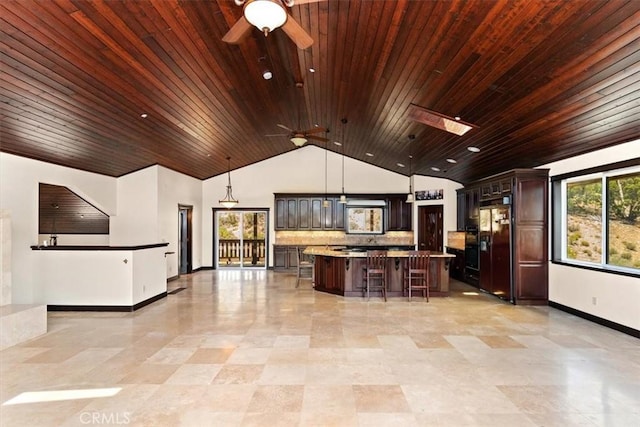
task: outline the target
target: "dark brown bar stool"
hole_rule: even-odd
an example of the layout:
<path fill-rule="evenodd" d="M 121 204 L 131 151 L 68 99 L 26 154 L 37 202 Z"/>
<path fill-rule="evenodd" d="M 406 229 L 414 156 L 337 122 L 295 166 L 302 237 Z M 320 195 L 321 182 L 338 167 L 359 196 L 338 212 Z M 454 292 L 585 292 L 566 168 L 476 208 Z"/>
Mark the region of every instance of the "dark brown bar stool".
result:
<path fill-rule="evenodd" d="M 412 292 L 415 290 L 421 290 L 423 295 L 427 302 L 429 301 L 429 288 L 430 282 L 429 278 L 430 256 L 430 251 L 409 251 L 409 255 L 406 261 L 406 265 L 404 277 L 405 285 L 405 289 L 408 293 L 408 298 L 411 302 Z"/>
<path fill-rule="evenodd" d="M 367 251 L 367 259 L 365 269 L 363 292 L 363 298 L 366 291 L 367 300 L 370 298 L 370 291 L 382 290 L 381 291 L 385 301 L 387 301 L 386 292 L 386 275 L 387 253 L 386 251 L 381 251 L 378 250 L 374 251 Z"/>
<path fill-rule="evenodd" d="M 298 247 L 296 253 L 297 251 L 297 263 L 296 288 L 298 287 L 304 271 L 309 271 L 310 276 L 313 285 L 314 279 L 314 258 L 312 255 L 308 255 L 304 254 L 305 247 Z"/>

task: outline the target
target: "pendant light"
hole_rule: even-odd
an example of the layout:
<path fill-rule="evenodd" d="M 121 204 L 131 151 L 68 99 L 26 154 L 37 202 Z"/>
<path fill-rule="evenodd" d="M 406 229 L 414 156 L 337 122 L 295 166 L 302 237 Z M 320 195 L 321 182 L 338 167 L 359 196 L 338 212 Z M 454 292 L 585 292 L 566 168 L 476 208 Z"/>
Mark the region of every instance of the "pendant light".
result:
<path fill-rule="evenodd" d="M 228 163 L 228 184 L 226 188 L 226 197 L 218 202 L 227 209 L 234 207 L 240 202 L 233 198 L 232 191 L 231 181 L 230 176 L 230 158 L 228 155 L 227 159 Z"/>
<path fill-rule="evenodd" d="M 338 203 L 342 204 L 346 204 L 347 200 L 346 195 L 344 189 L 344 180 L 345 170 L 344 166 L 345 158 L 344 152 L 345 148 L 345 142 L 344 133 L 345 135 L 344 125 L 346 125 L 348 119 L 344 118 L 341 121 L 343 125 L 342 132 L 342 187 L 342 192 Z"/>
<path fill-rule="evenodd" d="M 328 143 L 329 142 L 325 141 L 325 177 L 324 175 L 325 181 L 325 195 L 323 203 L 323 208 L 328 208 L 329 206 L 329 202 L 327 198 L 327 186 L 328 172 L 327 174 L 328 168 L 327 164 L 328 158 Z M 325 133 L 325 140 L 326 138 L 326 131 Z"/>
<path fill-rule="evenodd" d="M 414 196 L 412 186 L 412 156 L 410 153 L 409 158 L 409 192 L 407 196 L 406 203 L 413 203 L 414 201 Z M 411 142 L 415 139 L 415 135 L 411 134 L 413 135 L 409 135 L 409 150 L 411 154 Z"/>

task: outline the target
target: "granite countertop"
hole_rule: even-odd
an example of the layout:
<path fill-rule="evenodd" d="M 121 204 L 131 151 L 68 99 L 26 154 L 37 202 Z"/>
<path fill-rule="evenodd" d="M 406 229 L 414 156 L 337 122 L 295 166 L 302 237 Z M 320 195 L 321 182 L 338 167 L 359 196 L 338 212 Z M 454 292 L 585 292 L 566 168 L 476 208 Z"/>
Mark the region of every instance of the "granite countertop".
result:
<path fill-rule="evenodd" d="M 366 258 L 366 251 L 358 250 L 336 250 L 324 247 L 308 247 L 304 252 L 305 254 L 312 255 L 346 258 Z M 405 258 L 409 256 L 409 251 L 402 251 L 390 250 L 386 252 L 388 257 L 394 257 Z M 435 252 L 431 251 L 431 257 L 440 258 L 455 258 L 455 255 L 441 252 Z"/>

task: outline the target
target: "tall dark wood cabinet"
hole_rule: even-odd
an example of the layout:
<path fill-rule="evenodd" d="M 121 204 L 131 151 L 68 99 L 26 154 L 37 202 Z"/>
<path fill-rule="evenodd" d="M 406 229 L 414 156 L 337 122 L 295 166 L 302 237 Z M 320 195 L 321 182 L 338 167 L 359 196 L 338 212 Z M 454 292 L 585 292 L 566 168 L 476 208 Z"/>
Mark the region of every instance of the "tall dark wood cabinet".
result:
<path fill-rule="evenodd" d="M 548 185 L 548 169 L 542 170 L 535 169 L 527 171 L 516 171 L 513 177 L 512 224 L 513 257 L 512 274 L 514 296 L 514 302 L 518 304 L 547 304 L 548 300 Z"/>
<path fill-rule="evenodd" d="M 515 169 L 470 184 L 458 191 L 458 228 L 478 227 L 480 231 L 480 262 L 479 269 L 481 288 L 517 304 L 547 305 L 548 298 L 548 169 Z M 498 250 L 498 240 L 493 241 L 494 237 L 505 243 L 506 254 L 492 253 Z M 506 259 L 510 259 L 508 269 L 502 268 Z M 506 276 L 493 274 L 498 271 L 506 271 Z M 492 226 L 497 220 L 499 227 Z M 494 267 L 491 262 L 501 263 Z M 493 233 L 501 234 L 493 237 Z M 464 224 L 460 223 L 464 217 Z"/>

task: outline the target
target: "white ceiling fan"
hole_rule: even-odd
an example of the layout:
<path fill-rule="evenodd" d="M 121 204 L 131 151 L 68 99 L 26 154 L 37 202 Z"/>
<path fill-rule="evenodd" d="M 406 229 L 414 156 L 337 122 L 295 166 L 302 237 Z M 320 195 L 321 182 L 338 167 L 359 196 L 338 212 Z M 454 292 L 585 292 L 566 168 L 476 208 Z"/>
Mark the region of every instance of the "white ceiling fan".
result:
<path fill-rule="evenodd" d="M 272 31 L 277 28 L 282 27 L 283 31 L 289 36 L 300 49 L 305 49 L 309 47 L 313 44 L 313 40 L 310 36 L 287 11 L 285 7 L 291 7 L 295 5 L 318 2 L 324 0 L 234 0 L 237 6 L 243 6 L 243 15 L 231 28 L 222 39 L 225 43 L 236 44 L 241 43 L 248 34 L 253 25 L 261 31 L 267 36 Z"/>

